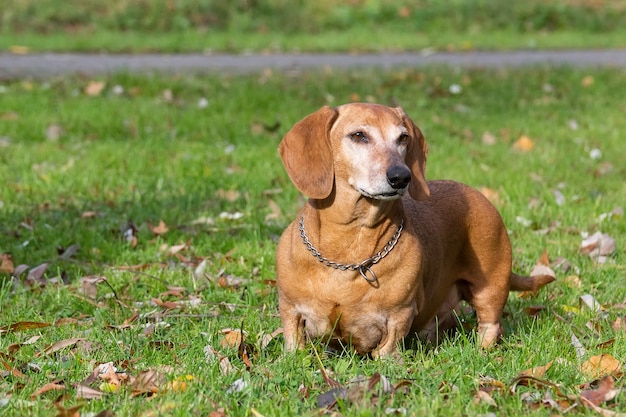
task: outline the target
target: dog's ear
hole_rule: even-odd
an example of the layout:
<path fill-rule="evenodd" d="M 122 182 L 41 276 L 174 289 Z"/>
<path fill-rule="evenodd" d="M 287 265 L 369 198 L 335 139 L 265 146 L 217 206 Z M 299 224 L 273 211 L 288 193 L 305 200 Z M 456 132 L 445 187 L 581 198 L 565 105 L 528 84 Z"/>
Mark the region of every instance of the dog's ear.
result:
<path fill-rule="evenodd" d="M 394 109 L 400 116 L 412 139 L 407 150 L 406 162 L 410 169 L 413 177 L 409 185 L 409 193 L 414 200 L 421 201 L 427 199 L 430 195 L 429 187 L 425 178 L 426 163 L 428 147 L 424 137 L 421 131 L 404 111 L 400 106 Z"/>
<path fill-rule="evenodd" d="M 328 106 L 324 106 L 316 112 L 309 115 L 294 125 L 291 130 L 286 133 L 278 148 L 285 168 L 290 178 L 298 190 L 308 197 L 314 199 L 324 199 L 331 194 L 334 183 L 334 175 L 333 160 L 329 135 L 330 130 L 338 114 L 336 110 Z"/>

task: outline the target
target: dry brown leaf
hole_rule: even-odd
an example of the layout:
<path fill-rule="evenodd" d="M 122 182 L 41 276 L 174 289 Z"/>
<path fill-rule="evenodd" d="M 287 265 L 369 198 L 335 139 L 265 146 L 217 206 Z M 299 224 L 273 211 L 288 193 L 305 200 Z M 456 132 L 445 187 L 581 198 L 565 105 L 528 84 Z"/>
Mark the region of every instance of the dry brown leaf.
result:
<path fill-rule="evenodd" d="M 603 378 L 599 381 L 598 387 L 594 389 L 589 389 L 582 392 L 580 396 L 585 399 L 589 402 L 597 406 L 604 402 L 612 400 L 621 391 L 615 388 L 614 380 L 612 376 L 608 375 Z"/>
<path fill-rule="evenodd" d="M 282 211 L 280 207 L 274 200 L 270 199 L 268 201 L 268 206 L 270 210 L 270 214 L 269 212 L 265 217 L 265 221 L 274 220 L 279 219 L 282 214 Z"/>
<path fill-rule="evenodd" d="M 146 394 L 149 396 L 157 393 L 164 384 L 165 380 L 165 376 L 161 372 L 154 370 L 149 369 L 140 373 L 134 380 L 131 385 L 133 389 L 133 396 L 143 395 Z"/>
<path fill-rule="evenodd" d="M 520 372 L 520 376 L 529 376 L 537 378 L 542 378 L 545 374 L 551 367 L 553 363 L 553 361 L 549 361 L 546 365 L 537 367 L 534 367 L 526 370 L 521 373 Z"/>
<path fill-rule="evenodd" d="M 221 346 L 225 348 L 229 348 L 238 347 L 245 339 L 245 333 L 238 329 L 233 329 L 229 328 L 227 329 L 223 329 L 219 331 L 224 335 L 220 342 Z"/>
<path fill-rule="evenodd" d="M 41 283 L 45 283 L 45 280 L 42 278 L 48 266 L 48 263 L 43 263 L 31 269 L 28 273 L 26 280 L 28 281 Z"/>
<path fill-rule="evenodd" d="M 616 358 L 609 354 L 601 354 L 599 355 L 593 356 L 581 364 L 581 370 L 586 375 L 593 378 L 602 377 L 608 375 L 617 375 L 621 374 L 622 365 Z"/>
<path fill-rule="evenodd" d="M 582 254 L 589 255 L 593 259 L 595 259 L 612 254 L 616 249 L 616 244 L 614 239 L 607 234 L 598 231 L 582 241 L 580 250 Z"/>
<path fill-rule="evenodd" d="M 500 205 L 501 203 L 502 202 L 498 192 L 490 188 L 486 187 L 481 187 L 479 190 L 483 195 L 495 205 Z"/>
<path fill-rule="evenodd" d="M 545 251 L 545 248 L 536 264 L 540 265 L 549 266 L 550 264 L 549 257 L 546 249 Z"/>
<path fill-rule="evenodd" d="M 95 300 L 97 295 L 97 284 L 102 283 L 100 282 L 106 281 L 107 277 L 102 276 L 91 275 L 93 276 L 87 276 L 80 278 L 79 282 L 81 283 L 81 287 L 79 291 L 81 293 L 86 297 L 92 300 Z"/>
<path fill-rule="evenodd" d="M 27 341 L 19 343 L 15 343 L 8 346 L 8 351 L 9 355 L 13 355 L 16 352 L 23 346 L 34 344 L 34 343 L 42 337 L 39 334 L 28 339 Z"/>
<path fill-rule="evenodd" d="M 150 226 L 150 231 L 151 229 L 152 233 L 158 236 L 166 233 L 170 230 L 169 229 L 163 220 L 159 220 L 159 224 L 156 226 Z"/>
<path fill-rule="evenodd" d="M 524 308 L 524 312 L 529 316 L 533 317 L 538 315 L 547 307 L 540 305 L 536 305 L 534 306 L 528 306 Z"/>
<path fill-rule="evenodd" d="M 14 270 L 14 265 L 11 254 L 9 253 L 0 253 L 0 273 L 11 274 L 13 274 Z"/>
<path fill-rule="evenodd" d="M 90 81 L 85 88 L 85 94 L 89 96 L 99 96 L 102 92 L 104 89 L 106 85 L 106 83 L 102 81 Z"/>
<path fill-rule="evenodd" d="M 65 385 L 60 381 L 62 380 L 58 380 L 48 383 L 47 383 L 37 390 L 32 394 L 31 394 L 30 398 L 34 400 L 35 399 L 41 395 L 48 392 L 53 391 L 59 391 L 64 390 L 66 389 Z"/>
<path fill-rule="evenodd" d="M 616 331 L 622 332 L 626 332 L 626 316 L 621 316 L 623 317 L 617 317 L 615 321 L 612 323 L 611 327 Z"/>
<path fill-rule="evenodd" d="M 95 211 L 86 211 L 82 213 L 81 214 L 81 218 L 84 219 L 96 217 L 98 213 Z"/>
<path fill-rule="evenodd" d="M 1 334 L 13 331 L 18 331 L 34 329 L 40 328 L 47 327 L 51 326 L 51 323 L 26 321 L 22 321 L 24 322 L 19 322 L 11 324 L 12 325 L 4 326 L 0 327 L 0 334 Z"/>
<path fill-rule="evenodd" d="M 473 403 L 476 405 L 482 403 L 486 404 L 492 407 L 497 407 L 497 404 L 490 394 L 482 390 L 478 390 L 474 396 L 473 399 Z"/>
<path fill-rule="evenodd" d="M 170 246 L 167 250 L 167 254 L 170 255 L 174 255 L 187 248 L 187 245 L 185 244 L 178 244 L 180 245 L 176 245 Z"/>
<path fill-rule="evenodd" d="M 491 133 L 487 131 L 485 131 L 482 136 L 482 143 L 489 146 L 494 145 L 497 141 L 496 136 Z"/>
<path fill-rule="evenodd" d="M 231 364 L 228 358 L 221 354 L 210 345 L 206 345 L 204 349 L 206 359 L 210 362 L 214 361 L 218 361 L 219 368 L 223 375 L 227 375 L 235 371 L 235 368 Z"/>
<path fill-rule="evenodd" d="M 179 308 L 180 306 L 177 302 L 169 301 L 163 301 L 159 299 L 155 298 L 152 298 L 151 301 L 156 304 L 156 305 L 165 309 L 168 310 Z"/>
<path fill-rule="evenodd" d="M 77 384 L 73 386 L 76 390 L 76 398 L 91 399 L 101 399 L 105 393 L 99 390 L 81 384 Z"/>
<path fill-rule="evenodd" d="M 184 293 L 188 290 L 184 287 L 168 286 L 168 290 L 158 295 L 162 298 L 169 296 L 172 296 L 178 298 L 184 298 Z"/>
<path fill-rule="evenodd" d="M 530 138 L 527 136 L 523 135 L 513 144 L 513 148 L 517 151 L 523 152 L 527 152 L 533 149 L 534 147 L 534 141 Z"/>
<path fill-rule="evenodd" d="M 237 201 L 241 196 L 241 192 L 236 190 L 226 190 L 220 189 L 216 191 L 216 196 L 221 199 L 225 200 L 232 203 L 233 202 Z"/>
<path fill-rule="evenodd" d="M 61 402 L 65 396 L 61 396 L 53 403 L 56 409 L 57 408 L 58 412 L 55 417 L 80 417 L 80 413 L 79 411 L 83 406 L 85 404 L 79 404 L 66 409 Z"/>
<path fill-rule="evenodd" d="M 73 346 L 79 342 L 84 341 L 84 338 L 68 338 L 70 339 L 65 339 L 50 345 L 42 351 L 35 354 L 35 357 L 38 357 L 42 355 L 48 355 L 59 351 L 68 347 Z"/>

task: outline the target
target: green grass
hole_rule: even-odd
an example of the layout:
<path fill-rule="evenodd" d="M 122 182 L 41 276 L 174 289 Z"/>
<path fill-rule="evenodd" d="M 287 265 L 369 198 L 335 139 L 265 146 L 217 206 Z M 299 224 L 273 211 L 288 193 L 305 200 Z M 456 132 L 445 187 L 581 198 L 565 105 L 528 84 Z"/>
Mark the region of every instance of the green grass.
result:
<path fill-rule="evenodd" d="M 342 385 L 359 375 L 382 374 L 394 385 L 409 380 L 408 391 L 382 395 L 375 401 L 337 404 L 335 411 L 348 416 L 380 415 L 387 408 L 407 408 L 407 415 L 549 414 L 557 411 L 526 404 L 523 393 L 544 395 L 546 387 L 519 387 L 515 394 L 492 391 L 496 406 L 472 400 L 484 376 L 507 383 L 524 370 L 556 361 L 543 378 L 559 384 L 563 393 L 577 396 L 580 385 L 594 379 L 581 373 L 579 363 L 602 352 L 626 361 L 626 336 L 610 325 L 624 313 L 624 238 L 626 231 L 623 215 L 600 222 L 600 216 L 624 205 L 623 133 L 626 128 L 624 70 L 539 69 L 482 71 L 433 68 L 422 70 L 278 73 L 250 76 L 140 76 L 121 74 L 95 80 L 62 77 L 40 82 L 16 81 L 0 85 L 0 254 L 11 254 L 15 266 L 49 264 L 41 283 L 0 274 L 0 327 L 26 321 L 53 323 L 64 318 L 75 318 L 72 323 L 0 334 L 0 412 L 10 415 L 47 415 L 57 397 L 65 392 L 64 407 L 82 405 L 82 412 L 112 411 L 117 415 L 206 415 L 223 407 L 226 415 L 316 415 L 317 396 L 329 390 L 312 349 L 293 355 L 283 355 L 281 335 L 262 349 L 261 338 L 278 328 L 274 259 L 275 241 L 303 201 L 289 181 L 275 152 L 282 135 L 294 122 L 323 105 L 362 100 L 401 105 L 422 128 L 429 142 L 428 178 L 450 178 L 495 191 L 515 249 L 515 270 L 528 273 L 545 248 L 552 259 L 565 256 L 574 267 L 534 298 L 511 296 L 504 321 L 508 336 L 490 352 L 478 352 L 470 330 L 445 341 L 437 350 L 416 344 L 402 349 L 404 363 L 321 353 L 321 362 Z M 98 389 L 102 381 L 86 381 L 97 365 L 112 361 L 130 376 L 157 369 L 171 379 L 192 375 L 186 390 L 175 390 L 161 382 L 159 395 L 132 397 L 132 385 L 94 400 L 77 400 L 73 384 L 82 382 Z M 581 232 L 601 230 L 617 239 L 617 251 L 601 266 L 580 253 Z M 221 329 L 242 327 L 255 351 L 249 371 L 236 348 L 223 347 Z M 224 374 L 216 362 L 205 359 L 204 347 L 209 344 L 230 360 L 234 370 Z M 606 309 L 601 313 L 578 308 L 580 296 L 590 292 Z M 38 353 L 61 340 L 79 337 L 86 340 L 47 355 Z M 80 292 L 86 275 L 106 278 L 91 295 Z M 513 145 L 522 134 L 532 139 L 535 147 L 527 153 L 516 151 Z M 65 385 L 65 390 L 30 396 L 52 380 Z M 588 352 L 578 359 L 570 340 L 574 333 Z M 135 247 L 122 237 L 130 222 L 136 226 Z M 85 93 L 94 80 L 107 83 L 100 93 L 92 96 Z M 622 393 L 616 401 L 601 404 L 614 411 L 625 411 Z M 546 307 L 535 319 L 523 311 L 534 304 Z M 165 310 L 151 299 L 179 302 L 177 309 Z M 240 377 L 248 383 L 241 393 L 227 391 Z M 151 230 L 162 219 L 170 230 L 157 236 Z M 184 287 L 181 297 L 164 294 L 170 286 Z M 73 244 L 81 247 L 73 256 L 58 256 Z M 35 336 L 41 338 L 19 348 L 10 346 Z M 186 247 L 175 256 L 165 249 L 180 244 Z M 223 219 L 221 213 L 242 213 L 240 219 Z M 553 192 L 559 189 L 566 203 L 558 205 Z M 487 131 L 496 138 L 490 146 L 482 139 Z M 579 276 L 580 288 L 565 278 L 569 275 Z M 601 159 L 589 157 L 593 148 L 601 150 Z M 134 314 L 140 315 L 128 325 L 116 329 Z M 450 94 L 452 84 L 462 87 L 460 94 Z M 535 232 L 553 226 L 547 235 Z M 378 397 L 376 389 L 365 396 Z M 197 270 L 203 260 L 207 269 Z"/>
<path fill-rule="evenodd" d="M 306 1 L 269 0 L 261 2 L 241 1 L 188 0 L 165 2 L 155 0 L 125 1 L 86 0 L 6 0 L 0 14 L 0 50 L 25 51 L 123 51 L 200 52 L 209 50 L 223 52 L 330 51 L 413 51 L 429 48 L 440 50 L 534 48 L 593 48 L 626 46 L 626 7 L 623 0 L 600 2 L 592 0 L 536 0 L 512 3 L 506 0 L 457 0 L 450 2 L 431 0 L 410 1 L 406 0 L 364 0 L 358 1 L 338 0 Z"/>

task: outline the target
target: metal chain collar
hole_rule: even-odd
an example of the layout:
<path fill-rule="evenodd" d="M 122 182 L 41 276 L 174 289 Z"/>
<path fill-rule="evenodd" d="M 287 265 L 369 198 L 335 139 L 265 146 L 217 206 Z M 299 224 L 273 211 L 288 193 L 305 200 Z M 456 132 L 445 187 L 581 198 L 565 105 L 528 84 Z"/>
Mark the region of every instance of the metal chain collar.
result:
<path fill-rule="evenodd" d="M 315 258 L 326 266 L 339 270 L 344 271 L 348 270 L 353 271 L 358 270 L 362 277 L 368 282 L 373 283 L 377 281 L 377 277 L 371 267 L 379 262 L 393 250 L 399 239 L 403 230 L 403 221 L 402 219 L 396 231 L 389 242 L 376 254 L 357 264 L 343 264 L 331 261 L 324 257 L 313 245 L 306 234 L 304 227 L 304 216 L 302 216 L 299 222 L 299 229 L 302 242 Z"/>

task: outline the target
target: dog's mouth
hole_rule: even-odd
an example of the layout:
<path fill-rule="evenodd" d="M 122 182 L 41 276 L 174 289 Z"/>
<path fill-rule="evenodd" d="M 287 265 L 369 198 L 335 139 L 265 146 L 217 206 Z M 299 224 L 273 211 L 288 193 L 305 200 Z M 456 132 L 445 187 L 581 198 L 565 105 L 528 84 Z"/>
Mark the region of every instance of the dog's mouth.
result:
<path fill-rule="evenodd" d="M 400 198 L 406 190 L 406 188 L 402 188 L 404 189 L 392 190 L 394 191 L 372 194 L 362 189 L 359 189 L 360 194 L 367 198 L 371 199 L 382 200 L 392 200 Z"/>

